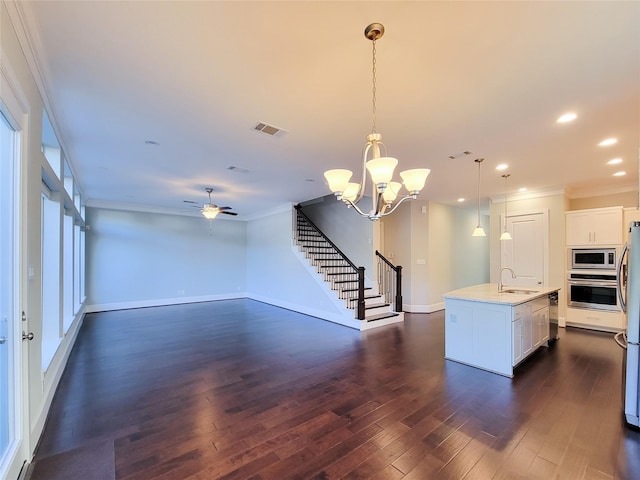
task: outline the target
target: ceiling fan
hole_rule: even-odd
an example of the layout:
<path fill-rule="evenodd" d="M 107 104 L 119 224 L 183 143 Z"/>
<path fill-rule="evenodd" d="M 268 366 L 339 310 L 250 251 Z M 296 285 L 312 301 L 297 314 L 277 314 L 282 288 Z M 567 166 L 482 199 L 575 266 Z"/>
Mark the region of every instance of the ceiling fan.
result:
<path fill-rule="evenodd" d="M 201 212 L 207 219 L 211 220 L 215 218 L 218 214 L 224 214 L 228 215 L 237 216 L 238 214 L 234 212 L 226 211 L 232 208 L 228 206 L 220 207 L 212 203 L 211 194 L 214 188 L 208 187 L 204 189 L 208 194 L 209 199 L 209 203 L 202 205 Z M 200 208 L 198 203 L 196 202 L 185 200 L 185 203 L 193 204 L 193 207 Z"/>

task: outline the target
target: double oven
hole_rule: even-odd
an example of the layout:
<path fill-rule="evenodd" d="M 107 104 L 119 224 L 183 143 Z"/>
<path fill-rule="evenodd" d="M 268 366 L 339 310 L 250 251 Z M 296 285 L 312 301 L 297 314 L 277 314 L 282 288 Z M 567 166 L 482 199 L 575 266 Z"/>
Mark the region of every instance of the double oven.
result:
<path fill-rule="evenodd" d="M 618 293 L 617 271 L 618 249 L 611 246 L 611 248 L 568 248 L 568 276 L 567 280 L 568 302 L 569 307 L 611 311 L 621 311 Z"/>

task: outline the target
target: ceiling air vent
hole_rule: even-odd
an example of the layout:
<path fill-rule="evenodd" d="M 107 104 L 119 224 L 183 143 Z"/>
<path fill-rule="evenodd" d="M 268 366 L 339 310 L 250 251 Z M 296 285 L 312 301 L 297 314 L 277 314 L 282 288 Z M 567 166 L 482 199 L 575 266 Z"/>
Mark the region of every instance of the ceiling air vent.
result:
<path fill-rule="evenodd" d="M 227 167 L 227 170 L 233 171 L 237 173 L 241 173 L 246 174 L 250 172 L 248 169 L 247 169 L 232 165 L 232 166 Z"/>
<path fill-rule="evenodd" d="M 287 132 L 286 130 L 267 124 L 263 122 L 258 122 L 253 129 L 261 132 L 271 136 L 280 136 Z"/>

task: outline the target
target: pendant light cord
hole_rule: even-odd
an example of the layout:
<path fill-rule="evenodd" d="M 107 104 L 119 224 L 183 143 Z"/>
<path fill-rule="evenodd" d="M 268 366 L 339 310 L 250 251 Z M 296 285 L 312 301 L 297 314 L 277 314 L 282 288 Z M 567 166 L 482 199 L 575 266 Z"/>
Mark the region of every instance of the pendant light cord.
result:
<path fill-rule="evenodd" d="M 477 192 L 477 221 L 478 223 L 477 225 L 479 228 L 480 224 L 480 165 L 483 159 L 479 159 L 475 161 L 478 163 L 478 171 Z"/>
<path fill-rule="evenodd" d="M 376 133 L 376 112 L 377 114 L 376 107 L 376 42 L 375 37 L 372 41 L 372 112 L 373 116 L 372 127 L 372 133 Z"/>

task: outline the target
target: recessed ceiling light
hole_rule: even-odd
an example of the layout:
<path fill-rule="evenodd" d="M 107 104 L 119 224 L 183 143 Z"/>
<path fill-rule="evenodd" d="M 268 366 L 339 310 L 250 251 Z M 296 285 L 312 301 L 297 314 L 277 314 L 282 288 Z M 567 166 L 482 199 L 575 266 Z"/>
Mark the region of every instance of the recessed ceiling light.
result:
<path fill-rule="evenodd" d="M 526 187 L 522 187 L 517 190 L 520 192 L 526 192 L 527 190 L 527 188 Z"/>
<path fill-rule="evenodd" d="M 613 176 L 622 176 L 626 175 L 626 172 L 624 171 L 619 171 L 615 173 L 614 172 Z"/>
<path fill-rule="evenodd" d="M 508 165 L 503 163 L 496 166 L 496 170 L 503 171 L 501 170 L 506 170 L 508 167 Z"/>
<path fill-rule="evenodd" d="M 612 165 L 614 165 L 622 163 L 622 158 L 615 158 L 607 162 L 607 164 Z"/>
<path fill-rule="evenodd" d="M 601 146 L 609 146 L 614 144 L 617 143 L 617 139 L 615 138 L 607 138 L 599 143 L 598 145 Z"/>
<path fill-rule="evenodd" d="M 459 198 L 458 197 L 457 201 L 460 202 L 460 203 L 465 201 L 465 198 L 461 198 L 463 197 Z"/>
<path fill-rule="evenodd" d="M 576 114 L 571 112 L 572 113 L 566 113 L 561 116 L 557 119 L 557 123 L 567 123 L 572 121 L 576 119 L 577 115 Z"/>

